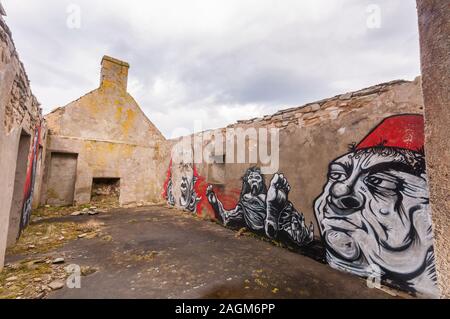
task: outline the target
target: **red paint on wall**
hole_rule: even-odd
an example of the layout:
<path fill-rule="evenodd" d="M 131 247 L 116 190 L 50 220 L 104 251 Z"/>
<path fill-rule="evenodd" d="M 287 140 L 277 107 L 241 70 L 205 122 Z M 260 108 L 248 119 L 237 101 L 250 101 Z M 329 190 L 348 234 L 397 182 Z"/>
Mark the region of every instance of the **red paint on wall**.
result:
<path fill-rule="evenodd" d="M 40 137 L 41 127 L 40 129 L 40 125 L 36 130 L 35 135 L 28 157 L 28 165 L 26 179 L 23 192 L 24 196 L 24 198 L 27 198 L 30 194 L 32 186 L 33 176 L 34 171 L 33 170 L 33 165 L 35 164 L 35 160 L 37 159 L 39 151 Z"/>
<path fill-rule="evenodd" d="M 356 148 L 357 150 L 362 149 L 380 146 L 387 147 L 393 147 L 415 151 L 419 151 L 423 150 L 424 144 L 424 120 L 422 115 L 412 114 L 405 115 L 398 115 L 387 118 L 384 120 L 359 143 Z"/>
<path fill-rule="evenodd" d="M 23 191 L 23 199 L 19 235 L 22 230 L 28 225 L 32 207 L 32 200 L 34 188 L 37 166 L 37 162 L 39 155 L 39 146 L 41 143 L 41 127 L 39 124 L 35 129 L 33 140 L 28 157 L 28 165 L 25 183 Z"/>
<path fill-rule="evenodd" d="M 171 158 L 168 169 L 166 173 L 166 178 L 164 182 L 163 189 L 162 193 L 161 194 L 164 199 L 167 199 L 167 187 L 169 182 L 171 178 L 172 163 L 172 159 Z"/>
<path fill-rule="evenodd" d="M 194 164 L 192 165 L 193 171 L 193 178 L 195 182 L 193 187 L 197 197 L 198 201 L 196 207 L 196 212 L 197 216 L 208 216 L 212 219 L 219 219 L 220 217 L 216 215 L 215 211 L 209 203 L 206 195 L 206 191 L 209 184 L 207 182 L 204 176 L 200 175 L 196 165 Z M 225 209 L 231 209 L 235 207 L 239 201 L 240 195 L 240 189 L 226 189 L 226 190 L 222 187 L 215 187 L 214 190 L 216 194 L 220 197 Z M 163 189 L 160 195 L 166 200 L 168 200 L 168 189 L 169 183 L 172 178 L 172 172 L 173 162 L 171 158 L 166 174 L 166 177 L 163 185 Z"/>
<path fill-rule="evenodd" d="M 194 189 L 196 193 L 200 198 L 200 200 L 197 204 L 196 212 L 199 217 L 202 213 L 202 209 L 208 202 L 207 198 L 206 197 L 206 192 L 207 184 L 204 177 L 200 175 L 199 174 L 197 170 L 195 163 L 193 166 L 193 174 L 194 178 L 196 181 L 194 185 Z"/>

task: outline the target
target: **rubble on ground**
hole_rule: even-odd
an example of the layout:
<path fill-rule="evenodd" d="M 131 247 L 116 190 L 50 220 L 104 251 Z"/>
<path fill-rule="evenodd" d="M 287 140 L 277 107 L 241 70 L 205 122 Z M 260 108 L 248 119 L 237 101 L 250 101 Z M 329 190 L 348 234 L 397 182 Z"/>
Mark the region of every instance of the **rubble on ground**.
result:
<path fill-rule="evenodd" d="M 69 216 L 77 216 L 74 212 L 80 212 L 80 215 L 93 216 L 108 210 L 90 205 L 84 207 L 76 206 L 72 207 L 56 208 L 51 206 L 39 208 L 38 220 L 32 220 L 30 224 L 23 232 L 16 244 L 7 250 L 7 255 L 13 257 L 14 262 L 5 265 L 4 270 L 0 274 L 0 299 L 26 299 L 30 298 L 37 299 L 45 298 L 49 292 L 61 289 L 65 286 L 65 281 L 69 274 L 65 269 L 68 263 L 67 258 L 55 252 L 61 247 L 70 241 L 77 240 L 87 240 L 95 238 L 112 240 L 103 230 L 104 223 L 92 218 L 75 222 L 56 219 L 60 217 Z M 81 275 L 86 276 L 97 271 L 95 267 L 82 266 Z M 35 210 L 31 215 L 35 215 Z"/>
<path fill-rule="evenodd" d="M 104 200 L 106 201 L 95 202 L 95 206 L 91 204 L 86 204 L 74 206 L 54 206 L 46 205 L 33 210 L 31 217 L 31 221 L 37 222 L 47 218 L 59 217 L 66 216 L 95 215 L 108 212 L 112 209 L 118 208 L 119 204 L 114 202 L 114 203 Z"/>

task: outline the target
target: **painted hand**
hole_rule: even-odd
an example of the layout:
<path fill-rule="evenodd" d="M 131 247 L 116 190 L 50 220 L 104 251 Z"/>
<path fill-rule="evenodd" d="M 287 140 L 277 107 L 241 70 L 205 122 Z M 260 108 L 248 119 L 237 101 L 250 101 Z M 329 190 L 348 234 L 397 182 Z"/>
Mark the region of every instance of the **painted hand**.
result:
<path fill-rule="evenodd" d="M 267 214 L 265 224 L 265 231 L 267 236 L 271 238 L 275 238 L 277 234 L 278 230 L 278 221 L 280 213 L 286 205 L 289 191 L 290 191 L 290 186 L 283 174 L 275 174 L 271 180 L 269 189 L 266 196 Z"/>

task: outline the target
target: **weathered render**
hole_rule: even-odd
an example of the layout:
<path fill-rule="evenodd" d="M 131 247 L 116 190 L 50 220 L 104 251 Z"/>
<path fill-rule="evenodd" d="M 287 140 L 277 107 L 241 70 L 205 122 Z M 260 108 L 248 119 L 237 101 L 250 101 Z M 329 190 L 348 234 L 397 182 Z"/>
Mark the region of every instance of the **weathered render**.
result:
<path fill-rule="evenodd" d="M 40 153 L 45 129 L 39 105 L 31 90 L 29 81 L 14 45 L 11 32 L 4 19 L 5 12 L 0 4 L 0 155 L 0 237 L 0 270 L 3 266 L 5 247 L 15 242 L 22 228 L 26 226 L 31 210 L 31 202 L 34 195 L 34 186 L 39 179 L 37 171 L 40 167 Z"/>
<path fill-rule="evenodd" d="M 66 106 L 58 108 L 46 116 L 49 130 L 45 174 L 44 178 L 46 182 L 42 188 L 41 203 L 56 205 L 82 204 L 90 202 L 93 179 L 102 178 L 119 179 L 120 189 L 120 205 L 153 203 L 160 200 L 161 176 L 163 170 L 160 163 L 161 152 L 164 147 L 165 139 L 156 127 L 148 120 L 135 101 L 127 91 L 128 64 L 110 57 L 105 56 L 102 60 L 101 79 L 100 87 Z"/>
<path fill-rule="evenodd" d="M 449 1 L 433 0 L 417 0 L 421 53 L 422 81 L 425 112 L 427 169 L 429 177 L 432 215 L 435 237 L 436 267 L 437 265 L 438 281 L 442 297 L 450 298 L 450 162 L 450 131 L 449 127 L 450 119 L 450 5 Z"/>

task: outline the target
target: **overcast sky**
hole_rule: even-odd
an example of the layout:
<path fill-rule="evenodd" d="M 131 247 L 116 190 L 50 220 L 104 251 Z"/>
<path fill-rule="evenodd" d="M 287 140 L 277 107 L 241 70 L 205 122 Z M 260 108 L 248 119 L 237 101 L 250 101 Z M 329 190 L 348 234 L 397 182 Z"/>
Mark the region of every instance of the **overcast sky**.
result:
<path fill-rule="evenodd" d="M 418 33 L 415 0 L 220 0 L 111 0 L 107 1 L 93 0 L 1 0 L 7 13 L 6 21 L 12 30 L 17 49 L 29 75 L 33 90 L 46 113 L 58 106 L 63 106 L 99 86 L 100 59 L 106 54 L 129 62 L 131 66 L 129 74 L 129 92 L 133 95 L 152 122 L 168 137 L 172 137 L 174 128 L 183 127 L 192 131 L 194 120 L 201 120 L 204 129 L 221 127 L 240 119 L 246 119 L 264 115 L 283 109 L 395 79 L 413 80 L 420 72 Z M 76 11 L 80 9 L 80 28 L 76 28 Z M 376 20 L 379 7 L 381 20 Z"/>

